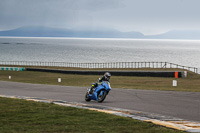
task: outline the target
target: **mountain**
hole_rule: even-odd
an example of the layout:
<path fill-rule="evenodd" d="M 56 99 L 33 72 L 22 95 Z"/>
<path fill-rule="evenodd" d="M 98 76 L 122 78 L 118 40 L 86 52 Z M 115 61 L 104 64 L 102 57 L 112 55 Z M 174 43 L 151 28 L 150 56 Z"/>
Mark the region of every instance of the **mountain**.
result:
<path fill-rule="evenodd" d="M 162 34 L 154 35 L 143 35 L 142 33 L 138 32 L 122 32 L 112 29 L 101 28 L 97 29 L 84 28 L 83 30 L 82 28 L 76 29 L 70 29 L 54 28 L 42 26 L 26 26 L 15 29 L 4 31 L 0 31 L 0 36 L 9 36 L 28 37 L 71 37 L 90 38 L 131 38 L 150 39 L 187 39 L 200 40 L 200 30 L 173 30 Z"/>
<path fill-rule="evenodd" d="M 154 39 L 188 39 L 199 40 L 200 38 L 200 30 L 173 30 L 162 34 L 154 35 L 145 36 L 145 38 Z"/>
<path fill-rule="evenodd" d="M 69 29 L 53 28 L 41 26 L 26 26 L 15 29 L 4 31 L 0 31 L 0 36 L 10 36 L 29 37 L 74 37 L 93 38 L 143 38 L 144 36 L 142 33 L 138 32 L 122 32 L 115 30 L 111 29 L 99 30 L 81 30 Z"/>
<path fill-rule="evenodd" d="M 57 37 L 61 36 L 60 37 L 67 35 L 71 33 L 71 31 L 67 30 L 65 30 L 57 28 L 52 28 L 41 26 L 23 26 L 25 27 L 21 27 L 16 29 L 4 31 L 0 31 L 0 36 L 12 36 L 29 37 L 49 37 L 53 36 Z"/>

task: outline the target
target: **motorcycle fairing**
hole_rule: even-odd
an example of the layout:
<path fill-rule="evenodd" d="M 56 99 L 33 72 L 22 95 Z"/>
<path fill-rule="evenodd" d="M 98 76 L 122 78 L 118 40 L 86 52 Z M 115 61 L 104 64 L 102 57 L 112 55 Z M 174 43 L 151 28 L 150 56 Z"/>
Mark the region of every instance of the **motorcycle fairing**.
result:
<path fill-rule="evenodd" d="M 104 86 L 102 85 L 98 85 L 100 86 L 97 86 L 94 90 L 93 94 L 89 94 L 90 99 L 97 100 L 97 96 L 100 90 L 104 89 Z"/>

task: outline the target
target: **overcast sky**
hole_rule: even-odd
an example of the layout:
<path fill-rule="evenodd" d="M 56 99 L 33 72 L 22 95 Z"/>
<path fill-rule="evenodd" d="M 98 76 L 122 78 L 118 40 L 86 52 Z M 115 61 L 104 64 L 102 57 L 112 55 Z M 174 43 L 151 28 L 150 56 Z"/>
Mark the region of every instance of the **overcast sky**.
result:
<path fill-rule="evenodd" d="M 185 29 L 193 29 L 200 30 L 200 0 L 0 0 L 0 30 L 6 30 L 15 28 L 23 26 L 34 25 L 47 26 L 52 27 L 65 28 L 88 29 L 103 29 L 109 28 L 118 30 L 123 31 L 137 31 L 141 32 L 146 35 L 162 33 L 166 32 L 170 30 Z"/>

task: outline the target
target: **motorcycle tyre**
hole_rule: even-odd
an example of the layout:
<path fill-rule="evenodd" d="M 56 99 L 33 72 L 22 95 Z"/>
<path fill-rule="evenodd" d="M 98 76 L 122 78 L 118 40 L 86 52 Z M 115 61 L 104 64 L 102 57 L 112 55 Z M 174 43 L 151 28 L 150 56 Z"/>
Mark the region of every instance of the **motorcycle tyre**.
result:
<path fill-rule="evenodd" d="M 101 99 L 99 99 L 101 92 L 101 90 L 98 95 L 97 101 L 100 103 L 104 101 L 107 95 L 107 91 L 104 91 L 104 92 L 101 97 Z"/>
<path fill-rule="evenodd" d="M 86 92 L 85 98 L 85 102 L 86 101 L 88 102 L 92 100 L 89 98 L 89 92 Z"/>

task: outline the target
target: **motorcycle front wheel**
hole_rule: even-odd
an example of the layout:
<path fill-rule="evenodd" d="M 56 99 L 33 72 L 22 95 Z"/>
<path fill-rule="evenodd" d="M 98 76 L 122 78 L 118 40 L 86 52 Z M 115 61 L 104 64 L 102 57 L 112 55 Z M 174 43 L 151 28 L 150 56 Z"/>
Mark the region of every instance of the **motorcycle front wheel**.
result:
<path fill-rule="evenodd" d="M 100 103 L 104 101 L 107 95 L 107 91 L 103 90 L 101 90 L 99 94 L 98 93 L 98 97 L 97 101 Z M 103 91 L 103 94 L 102 92 Z"/>
<path fill-rule="evenodd" d="M 85 99 L 85 101 L 91 101 L 91 99 L 89 97 L 89 92 L 86 92 Z"/>

